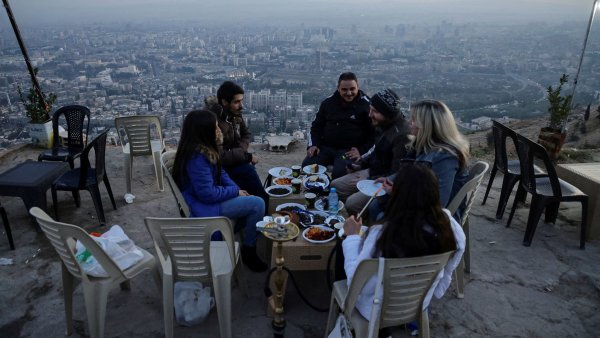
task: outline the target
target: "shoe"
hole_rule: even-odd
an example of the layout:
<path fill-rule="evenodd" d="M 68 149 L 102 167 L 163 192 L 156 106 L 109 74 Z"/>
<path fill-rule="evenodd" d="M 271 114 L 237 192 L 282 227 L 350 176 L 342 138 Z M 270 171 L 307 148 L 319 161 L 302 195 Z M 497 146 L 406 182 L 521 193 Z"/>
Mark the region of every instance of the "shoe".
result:
<path fill-rule="evenodd" d="M 241 251 L 241 255 L 242 261 L 248 268 L 254 272 L 262 272 L 266 271 L 268 267 L 258 256 L 256 252 L 256 247 L 248 246 L 243 245 Z"/>

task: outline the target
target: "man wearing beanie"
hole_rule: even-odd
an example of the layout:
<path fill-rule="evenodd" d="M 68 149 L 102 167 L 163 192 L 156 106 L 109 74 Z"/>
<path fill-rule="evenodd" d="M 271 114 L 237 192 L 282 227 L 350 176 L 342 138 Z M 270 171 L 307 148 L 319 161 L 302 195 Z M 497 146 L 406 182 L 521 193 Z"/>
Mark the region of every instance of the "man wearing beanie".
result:
<path fill-rule="evenodd" d="M 368 201 L 370 197 L 359 192 L 356 186 L 358 181 L 366 179 L 374 179 L 392 174 L 398 170 L 401 159 L 406 155 L 406 146 L 409 142 L 409 126 L 400 110 L 400 101 L 396 93 L 388 88 L 373 95 L 371 99 L 369 116 L 372 124 L 376 129 L 375 145 L 360 157 L 359 163 L 362 170 L 352 172 L 334 180 L 331 185 L 337 189 L 338 193 L 342 199 L 346 198 L 346 205 L 349 215 L 356 215 Z"/>
<path fill-rule="evenodd" d="M 312 124 L 308 138 L 307 155 L 301 166 L 316 164 L 325 166 L 333 165 L 332 175 L 334 179 L 346 174 L 346 164 L 357 159 L 373 145 L 373 131 L 369 119 L 369 100 L 359 88 L 356 74 L 347 72 L 340 75 L 336 92 L 322 102 Z"/>

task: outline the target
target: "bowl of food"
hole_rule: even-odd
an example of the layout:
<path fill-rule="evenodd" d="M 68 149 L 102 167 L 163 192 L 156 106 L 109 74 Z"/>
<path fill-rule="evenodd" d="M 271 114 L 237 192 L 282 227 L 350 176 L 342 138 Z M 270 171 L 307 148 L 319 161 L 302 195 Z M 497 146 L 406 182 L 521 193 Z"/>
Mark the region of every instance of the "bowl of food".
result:
<path fill-rule="evenodd" d="M 302 168 L 303 172 L 310 175 L 311 174 L 324 174 L 326 171 L 326 167 L 321 165 L 315 164 L 311 164 L 313 165 L 309 165 L 305 166 Z"/>
<path fill-rule="evenodd" d="M 316 189 L 324 190 L 325 189 L 329 186 L 330 182 L 328 176 L 324 174 L 318 174 L 316 175 L 311 175 L 306 177 L 303 181 L 303 185 L 307 190 Z"/>
<path fill-rule="evenodd" d="M 276 207 L 276 211 L 293 211 L 298 209 L 302 210 L 306 210 L 306 208 L 303 204 L 295 203 L 284 203 L 282 204 L 281 204 Z"/>
<path fill-rule="evenodd" d="M 328 215 L 327 213 L 320 211 L 312 211 L 310 212 L 305 212 L 299 213 L 300 219 L 300 223 L 303 227 L 307 227 L 319 225 L 325 225 L 325 221 Z"/>
<path fill-rule="evenodd" d="M 332 228 L 336 228 L 338 229 L 342 227 L 337 224 L 339 224 L 343 225 L 344 221 L 345 223 L 345 219 L 343 216 L 339 215 L 330 215 L 325 219 L 324 224 Z"/>
<path fill-rule="evenodd" d="M 272 183 L 275 185 L 282 185 L 291 186 L 292 184 L 293 177 L 289 176 L 286 176 L 282 177 L 277 177 L 273 178 Z"/>
<path fill-rule="evenodd" d="M 292 193 L 292 189 L 290 186 L 284 185 L 272 185 L 265 189 L 265 190 L 269 196 L 274 197 L 284 197 L 289 195 Z"/>
<path fill-rule="evenodd" d="M 303 238 L 308 242 L 320 244 L 321 243 L 326 243 L 332 241 L 335 237 L 335 231 L 327 226 L 319 225 L 317 226 L 312 226 L 304 230 L 302 233 Z"/>

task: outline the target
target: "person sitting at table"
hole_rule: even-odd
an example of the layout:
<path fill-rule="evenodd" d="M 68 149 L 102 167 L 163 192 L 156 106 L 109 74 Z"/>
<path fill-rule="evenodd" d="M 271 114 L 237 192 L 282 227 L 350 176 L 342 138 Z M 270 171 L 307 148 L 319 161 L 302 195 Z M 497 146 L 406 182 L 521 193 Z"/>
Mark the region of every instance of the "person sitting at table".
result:
<path fill-rule="evenodd" d="M 408 125 L 400 109 L 400 99 L 392 89 L 386 89 L 375 94 L 371 98 L 369 117 L 376 131 L 375 144 L 369 151 L 362 155 L 354 149 L 349 151 L 346 156 L 358 158 L 357 167 L 362 170 L 354 171 L 332 181 L 331 186 L 335 187 L 341 199 L 345 200 L 346 209 L 350 215 L 356 215 L 366 204 L 371 197 L 359 192 L 357 185 L 359 181 L 367 179 L 374 179 L 396 173 L 401 160 L 406 154 L 406 146 L 410 142 L 408 138 L 409 130 Z M 347 170 L 352 171 L 352 167 Z"/>
<path fill-rule="evenodd" d="M 438 182 L 433 171 L 423 164 L 404 163 L 400 166 L 383 219 L 378 224 L 372 225 L 365 236 L 359 235 L 363 220 L 351 216 L 344 222 L 344 231 L 347 236 L 342 243 L 344 258 L 344 269 L 347 276 L 347 284 L 350 285 L 359 264 L 363 260 L 380 257 L 390 258 L 417 257 L 442 253 L 456 250 L 442 271 L 436 278 L 424 301 L 424 309 L 428 307 L 433 292 L 437 298 L 441 298 L 451 283 L 452 273 L 459 263 L 465 248 L 466 238 L 461 226 L 452 217 L 447 209 L 443 209 L 440 203 Z M 375 275 L 366 282 L 355 305 L 358 312 L 368 320 L 370 316 L 377 280 Z M 383 336 L 387 337 L 387 333 L 380 332 Z"/>
<path fill-rule="evenodd" d="M 262 219 L 265 211 L 264 201 L 260 197 L 249 195 L 246 191 L 239 188 L 230 178 L 222 167 L 218 146 L 222 140 L 222 133 L 218 126 L 216 115 L 210 111 L 196 110 L 187 114 L 184 121 L 179 144 L 177 150 L 173 170 L 173 176 L 186 202 L 190 208 L 190 217 L 226 216 L 236 221 L 236 230 L 243 225 L 244 230 L 243 243 L 241 251 L 242 260 L 252 271 L 261 272 L 266 270 L 267 266 L 258 256 L 256 252 L 256 223 Z"/>
<path fill-rule="evenodd" d="M 469 142 L 459 131 L 452 113 L 448 107 L 442 102 L 437 100 L 424 100 L 411 105 L 411 133 L 415 135 L 408 152 L 407 159 L 429 163 L 439 182 L 439 193 L 441 206 L 447 206 L 455 195 L 466 182 L 468 178 Z M 385 203 L 386 198 L 385 194 L 370 205 L 369 212 L 372 218 L 377 219 L 383 209 L 380 205 Z M 392 191 L 392 183 L 395 179 L 395 174 L 386 178 L 379 178 L 375 182 L 382 182 L 387 193 Z M 453 217 L 459 220 L 463 209 L 459 208 Z"/>

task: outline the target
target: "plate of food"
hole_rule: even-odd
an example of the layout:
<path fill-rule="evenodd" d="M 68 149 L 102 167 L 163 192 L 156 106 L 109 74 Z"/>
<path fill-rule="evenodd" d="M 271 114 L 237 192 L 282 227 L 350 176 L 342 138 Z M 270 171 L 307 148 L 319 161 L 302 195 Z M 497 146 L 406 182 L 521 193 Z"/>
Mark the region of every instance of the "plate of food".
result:
<path fill-rule="evenodd" d="M 321 165 L 315 164 L 311 164 L 313 165 L 308 165 L 302 168 L 303 172 L 310 175 L 311 174 L 324 174 L 326 171 L 326 167 Z"/>
<path fill-rule="evenodd" d="M 357 183 L 357 187 L 361 193 L 362 193 L 368 196 L 373 196 L 377 191 L 377 197 L 382 196 L 386 194 L 385 190 L 381 189 L 380 191 L 379 189 L 382 185 L 382 183 L 377 183 L 376 184 L 374 180 L 362 180 L 358 182 Z"/>
<path fill-rule="evenodd" d="M 326 243 L 332 241 L 335 237 L 335 231 L 329 227 L 321 225 L 313 226 L 309 228 L 305 229 L 302 233 L 303 238 L 308 242 L 320 244 L 321 243 Z"/>
<path fill-rule="evenodd" d="M 302 210 L 306 210 L 306 209 L 305 205 L 297 203 L 284 203 L 282 204 L 281 204 L 276 207 L 276 211 L 292 211 L 298 209 Z"/>
<path fill-rule="evenodd" d="M 359 231 L 359 236 L 361 236 L 362 237 L 366 232 L 368 228 L 367 226 L 361 226 L 360 233 Z M 341 238 L 343 238 L 345 235 L 343 225 L 338 232 L 338 236 Z"/>
<path fill-rule="evenodd" d="M 345 219 L 343 216 L 339 215 L 329 215 L 325 220 L 324 224 L 332 228 L 336 227 L 337 224 L 339 224 L 343 225 L 344 221 L 345 223 Z"/>
<path fill-rule="evenodd" d="M 311 175 L 304 178 L 303 182 L 303 186 L 307 189 L 324 189 L 328 187 L 330 183 L 328 176 L 324 174 L 318 174 L 316 175 Z"/>
<path fill-rule="evenodd" d="M 284 197 L 289 195 L 292 193 L 292 189 L 290 186 L 286 185 L 272 185 L 265 189 L 265 190 L 269 196 L 274 197 Z"/>
<path fill-rule="evenodd" d="M 277 185 L 283 185 L 290 186 L 293 184 L 291 183 L 294 178 L 290 176 L 284 176 L 282 177 L 277 177 L 273 178 L 272 183 L 272 184 Z"/>
<path fill-rule="evenodd" d="M 299 213 L 300 219 L 300 223 L 303 227 L 307 227 L 319 225 L 325 225 L 325 221 L 328 215 L 330 215 L 325 212 L 321 211 L 310 211 L 312 212 Z"/>
<path fill-rule="evenodd" d="M 272 176 L 276 178 L 279 177 L 292 176 L 292 169 L 287 167 L 275 167 L 270 169 L 269 169 L 268 173 Z"/>
<path fill-rule="evenodd" d="M 319 211 L 328 211 L 328 199 L 327 197 L 323 197 L 315 202 L 315 209 Z M 338 201 L 338 211 L 340 211 L 344 208 L 344 204 L 342 201 Z"/>

